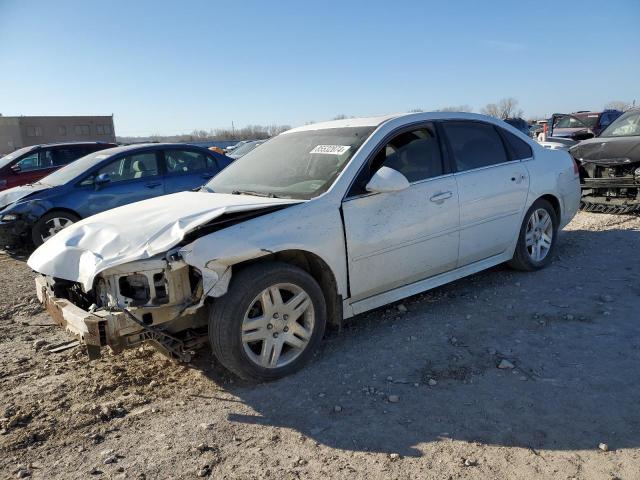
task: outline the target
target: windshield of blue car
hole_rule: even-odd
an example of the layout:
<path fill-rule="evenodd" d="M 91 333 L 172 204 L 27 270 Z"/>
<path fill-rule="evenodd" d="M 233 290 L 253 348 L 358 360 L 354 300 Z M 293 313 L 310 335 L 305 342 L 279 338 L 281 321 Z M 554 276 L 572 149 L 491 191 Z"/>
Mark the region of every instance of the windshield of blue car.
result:
<path fill-rule="evenodd" d="M 4 167 L 10 163 L 15 159 L 28 152 L 34 148 L 30 145 L 29 147 L 25 147 L 14 151 L 0 158 L 0 168 Z"/>
<path fill-rule="evenodd" d="M 624 114 L 618 118 L 608 127 L 601 133 L 600 137 L 613 137 L 636 136 L 640 136 L 640 110 L 631 111 Z"/>
<path fill-rule="evenodd" d="M 52 186 L 57 186 L 65 184 L 87 171 L 95 165 L 110 156 L 109 149 L 91 153 L 72 162 L 40 180 L 40 183 Z"/>
<path fill-rule="evenodd" d="M 278 135 L 235 161 L 216 176 L 205 186 L 205 190 L 221 193 L 252 194 L 282 198 L 311 199 L 327 191 L 355 153 L 376 127 L 347 127 L 329 129 L 309 130 Z"/>

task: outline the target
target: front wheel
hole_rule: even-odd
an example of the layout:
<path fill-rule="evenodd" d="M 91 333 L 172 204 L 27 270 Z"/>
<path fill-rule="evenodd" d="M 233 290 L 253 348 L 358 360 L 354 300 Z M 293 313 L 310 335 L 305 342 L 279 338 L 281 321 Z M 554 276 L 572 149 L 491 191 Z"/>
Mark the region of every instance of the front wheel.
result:
<path fill-rule="evenodd" d="M 213 353 L 222 365 L 242 378 L 253 381 L 265 381 L 279 379 L 300 369 L 311 357 L 322 339 L 326 323 L 326 305 L 320 286 L 306 271 L 286 263 L 271 262 L 249 266 L 233 276 L 227 293 L 213 302 L 209 320 L 209 337 Z"/>
<path fill-rule="evenodd" d="M 522 224 L 513 258 L 508 262 L 511 267 L 519 270 L 530 271 L 537 270 L 545 267 L 552 262 L 552 255 L 557 241 L 558 227 L 558 220 L 555 210 L 549 202 L 543 199 L 537 199 L 527 212 Z"/>
<path fill-rule="evenodd" d="M 32 228 L 32 240 L 35 246 L 38 247 L 51 238 L 60 231 L 78 221 L 81 219 L 77 215 L 63 211 L 54 211 L 46 214 L 41 217 Z"/>

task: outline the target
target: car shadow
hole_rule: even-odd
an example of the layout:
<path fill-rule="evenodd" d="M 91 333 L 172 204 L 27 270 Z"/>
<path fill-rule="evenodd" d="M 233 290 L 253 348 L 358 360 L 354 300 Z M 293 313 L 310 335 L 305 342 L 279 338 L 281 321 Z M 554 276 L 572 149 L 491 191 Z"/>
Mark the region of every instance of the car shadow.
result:
<path fill-rule="evenodd" d="M 245 405 L 230 403 L 228 419 L 232 422 L 280 427 L 295 430 L 319 443 L 345 450 L 421 455 L 420 444 L 446 439 L 534 449 L 571 450 L 596 448 L 601 441 L 614 449 L 640 446 L 638 366 L 640 362 L 640 322 L 636 321 L 640 298 L 638 242 L 640 233 L 632 230 L 564 231 L 552 265 L 540 272 L 522 273 L 500 266 L 349 320 L 340 332 L 330 330 L 314 360 L 297 374 L 272 383 L 253 385 L 238 380 L 218 366 L 214 366 L 207 350 L 192 365 L 238 398 Z M 515 368 L 497 368 L 506 359 Z M 255 414 L 245 414 L 247 405 Z"/>

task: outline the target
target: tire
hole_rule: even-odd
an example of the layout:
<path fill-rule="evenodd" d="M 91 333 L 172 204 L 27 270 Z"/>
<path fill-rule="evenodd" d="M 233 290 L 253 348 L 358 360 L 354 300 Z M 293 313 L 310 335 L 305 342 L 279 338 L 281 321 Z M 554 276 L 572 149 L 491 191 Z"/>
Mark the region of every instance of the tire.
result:
<path fill-rule="evenodd" d="M 51 211 L 41 217 L 35 224 L 32 229 L 32 240 L 35 246 L 37 247 L 41 245 L 47 240 L 64 228 L 79 221 L 80 217 L 72 213 L 64 211 Z M 59 228 L 54 232 L 52 229 Z"/>
<path fill-rule="evenodd" d="M 558 218 L 552 205 L 544 199 L 537 199 L 525 215 L 520 231 L 513 257 L 508 263 L 514 269 L 525 271 L 534 271 L 545 267 L 551 263 L 553 254 L 556 246 L 558 233 Z M 540 221 L 536 223 L 534 212 Z M 548 242 L 549 233 L 552 238 Z M 547 217 L 550 223 L 547 227 Z M 543 247 L 548 243 L 548 248 Z"/>
<path fill-rule="evenodd" d="M 306 271 L 286 263 L 278 262 L 267 262 L 246 267 L 233 276 L 227 293 L 213 302 L 209 315 L 209 339 L 213 353 L 222 365 L 243 379 L 258 382 L 275 380 L 291 374 L 298 370 L 312 357 L 324 334 L 327 316 L 325 299 L 317 282 Z"/>

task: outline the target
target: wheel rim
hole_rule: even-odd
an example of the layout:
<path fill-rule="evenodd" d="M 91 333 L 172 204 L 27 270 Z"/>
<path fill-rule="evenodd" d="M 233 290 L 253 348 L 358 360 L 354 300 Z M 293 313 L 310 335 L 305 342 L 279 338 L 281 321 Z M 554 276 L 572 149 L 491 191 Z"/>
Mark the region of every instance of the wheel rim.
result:
<path fill-rule="evenodd" d="M 313 331 L 315 319 L 314 307 L 310 297 L 303 289 L 296 285 L 287 283 L 281 283 L 272 286 L 264 290 L 254 298 L 244 316 L 241 333 L 243 348 L 250 361 L 263 368 L 280 368 L 290 363 L 300 356 L 309 344 Z"/>
<path fill-rule="evenodd" d="M 74 223 L 72 220 L 64 217 L 54 217 L 45 222 L 45 227 L 41 236 L 43 243 L 49 239 L 62 230 L 67 227 Z"/>
<path fill-rule="evenodd" d="M 532 214 L 528 221 L 525 238 L 526 247 L 529 255 L 533 261 L 540 262 L 546 258 L 551 248 L 553 240 L 553 223 L 550 214 L 544 209 L 537 209 Z"/>

